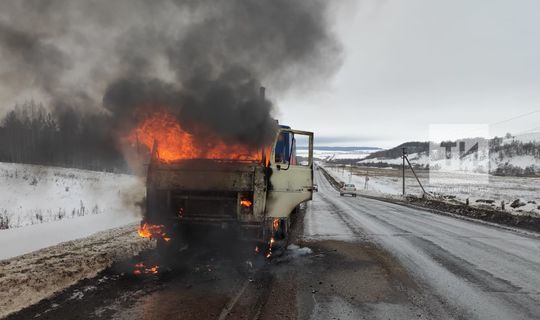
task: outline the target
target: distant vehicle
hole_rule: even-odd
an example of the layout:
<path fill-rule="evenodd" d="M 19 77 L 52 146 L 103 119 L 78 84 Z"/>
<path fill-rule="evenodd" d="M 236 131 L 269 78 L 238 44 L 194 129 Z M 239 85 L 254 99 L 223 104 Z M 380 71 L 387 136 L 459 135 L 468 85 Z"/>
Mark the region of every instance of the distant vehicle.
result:
<path fill-rule="evenodd" d="M 344 195 L 348 194 L 354 197 L 356 197 L 356 188 L 354 184 L 344 184 L 343 187 L 340 188 L 340 196 L 344 196 Z"/>
<path fill-rule="evenodd" d="M 313 191 L 318 192 L 318 185 L 317 184 L 313 184 Z"/>

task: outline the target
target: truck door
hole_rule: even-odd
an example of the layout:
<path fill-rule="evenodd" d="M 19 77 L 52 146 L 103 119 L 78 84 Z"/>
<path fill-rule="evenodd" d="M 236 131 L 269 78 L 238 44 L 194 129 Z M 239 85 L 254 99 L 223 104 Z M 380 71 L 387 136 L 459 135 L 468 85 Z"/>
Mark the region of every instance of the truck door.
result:
<path fill-rule="evenodd" d="M 293 209 L 301 203 L 312 199 L 313 185 L 313 133 L 304 131 L 281 128 L 278 134 L 270 159 L 270 167 L 272 171 L 269 181 L 269 188 L 266 207 L 266 216 L 273 218 L 285 218 L 289 216 Z"/>

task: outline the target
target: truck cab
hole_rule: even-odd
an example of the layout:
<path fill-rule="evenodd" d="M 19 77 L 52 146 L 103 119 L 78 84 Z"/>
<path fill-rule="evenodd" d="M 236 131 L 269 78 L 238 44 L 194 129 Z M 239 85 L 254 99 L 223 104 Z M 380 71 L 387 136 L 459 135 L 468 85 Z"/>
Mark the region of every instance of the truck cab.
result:
<path fill-rule="evenodd" d="M 153 152 L 147 171 L 147 195 L 146 208 L 141 227 L 160 231 L 146 233 L 153 237 L 162 240 L 195 232 L 204 236 L 209 228 L 230 230 L 241 239 L 267 243 L 287 239 L 290 223 L 290 216 L 301 203 L 312 199 L 313 185 L 313 133 L 305 131 L 295 130 L 287 126 L 279 126 L 272 143 L 261 151 L 261 156 L 258 160 L 189 159 L 165 162 L 160 160 L 157 152 Z M 300 156 L 297 151 L 299 145 L 305 152 Z"/>

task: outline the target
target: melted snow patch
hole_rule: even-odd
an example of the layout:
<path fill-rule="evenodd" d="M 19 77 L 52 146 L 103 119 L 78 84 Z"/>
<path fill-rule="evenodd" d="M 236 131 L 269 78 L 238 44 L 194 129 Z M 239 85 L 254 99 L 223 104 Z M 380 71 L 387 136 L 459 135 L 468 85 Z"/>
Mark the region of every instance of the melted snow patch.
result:
<path fill-rule="evenodd" d="M 297 245 L 294 244 L 290 244 L 287 248 L 287 252 L 289 256 L 296 257 L 311 254 L 312 252 L 312 250 L 310 248 L 306 247 L 301 247 Z"/>

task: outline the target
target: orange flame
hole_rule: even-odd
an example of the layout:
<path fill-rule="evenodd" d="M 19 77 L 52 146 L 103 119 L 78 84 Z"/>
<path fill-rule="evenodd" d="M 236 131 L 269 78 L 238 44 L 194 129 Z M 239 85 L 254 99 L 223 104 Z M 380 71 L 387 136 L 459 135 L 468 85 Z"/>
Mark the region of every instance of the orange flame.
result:
<path fill-rule="evenodd" d="M 164 231 L 164 226 L 162 225 L 155 225 L 144 223 L 139 227 L 138 232 L 138 233 L 140 237 L 153 239 L 160 238 L 166 241 L 170 241 L 171 239 Z"/>
<path fill-rule="evenodd" d="M 251 207 L 253 203 L 252 202 L 252 201 L 245 199 L 243 200 L 241 200 L 240 203 L 242 206 L 247 208 Z"/>
<path fill-rule="evenodd" d="M 160 111 L 144 119 L 140 125 L 132 131 L 128 137 L 129 142 L 134 143 L 140 143 L 146 146 L 148 150 L 152 150 L 155 141 L 157 141 L 157 155 L 159 159 L 166 162 L 189 159 L 254 160 L 262 161 L 262 152 L 259 150 L 252 150 L 248 146 L 237 144 L 226 144 L 223 140 L 218 137 L 208 137 L 202 143 L 191 134 L 183 129 L 177 119 L 172 115 L 166 112 Z M 204 129 L 201 125 L 198 129 Z"/>
<path fill-rule="evenodd" d="M 270 166 L 270 162 L 271 152 L 272 151 L 271 147 L 266 147 L 264 151 L 265 161 L 265 167 L 269 168 L 268 167 Z"/>
<path fill-rule="evenodd" d="M 135 264 L 133 272 L 133 274 L 137 275 L 146 274 L 157 274 L 159 271 L 159 266 L 155 265 L 150 267 L 146 267 L 143 262 L 138 262 L 140 263 Z"/>
<path fill-rule="evenodd" d="M 276 231 L 279 229 L 279 221 L 280 223 L 279 219 L 274 219 L 272 224 L 273 226 L 273 230 Z"/>
<path fill-rule="evenodd" d="M 266 258 L 270 258 L 272 255 L 272 251 L 274 243 L 275 242 L 274 237 L 271 237 L 270 241 L 269 242 L 269 246 L 266 256 Z"/>

